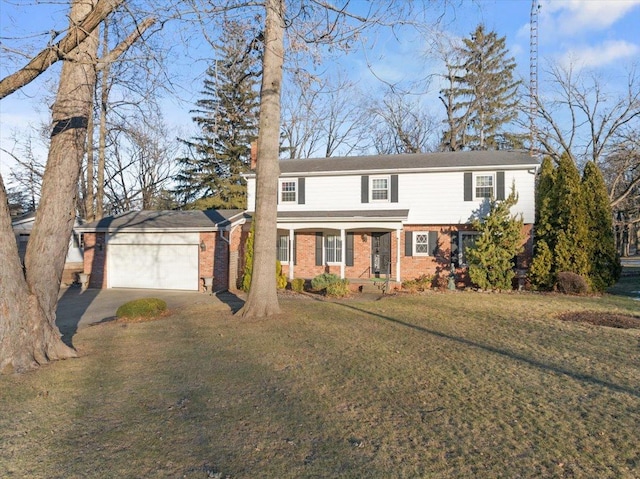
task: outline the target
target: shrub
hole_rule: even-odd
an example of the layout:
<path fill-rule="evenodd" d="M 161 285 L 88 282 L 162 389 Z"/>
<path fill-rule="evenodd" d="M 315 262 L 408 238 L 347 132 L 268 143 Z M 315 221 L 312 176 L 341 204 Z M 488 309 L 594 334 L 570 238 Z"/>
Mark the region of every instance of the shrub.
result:
<path fill-rule="evenodd" d="M 296 292 L 300 293 L 304 291 L 305 280 L 301 278 L 296 278 L 291 281 L 291 289 Z"/>
<path fill-rule="evenodd" d="M 584 277 L 572 272 L 565 272 L 567 271 L 558 273 L 557 278 L 557 287 L 560 292 L 567 294 L 584 294 L 589 291 L 589 287 L 587 281 Z"/>
<path fill-rule="evenodd" d="M 330 273 L 324 273 L 317 276 L 312 279 L 311 284 L 313 290 L 320 291 L 326 289 L 328 285 L 339 282 L 340 278 L 336 274 Z"/>
<path fill-rule="evenodd" d="M 350 295 L 350 290 L 348 286 L 349 284 L 348 280 L 337 279 L 339 281 L 331 283 L 326 286 L 326 295 L 333 297 L 344 297 Z"/>
<path fill-rule="evenodd" d="M 434 277 L 424 274 L 412 280 L 402 281 L 402 288 L 407 290 L 410 292 L 426 291 L 424 290 L 429 289 Z"/>
<path fill-rule="evenodd" d="M 166 310 L 167 306 L 165 301 L 157 298 L 143 298 L 139 299 L 133 300 L 122 305 L 117 309 L 116 316 L 118 318 L 154 317 L 160 314 Z"/>
<path fill-rule="evenodd" d="M 287 279 L 285 274 L 283 273 L 282 268 L 281 262 L 278 260 L 276 260 L 276 275 L 277 289 L 285 289 L 287 284 Z"/>

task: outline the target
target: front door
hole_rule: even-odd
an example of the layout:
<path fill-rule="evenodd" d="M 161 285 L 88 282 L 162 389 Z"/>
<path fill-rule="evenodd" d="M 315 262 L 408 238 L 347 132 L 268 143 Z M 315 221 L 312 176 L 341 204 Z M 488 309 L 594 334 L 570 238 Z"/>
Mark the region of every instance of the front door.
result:
<path fill-rule="evenodd" d="M 391 235 L 390 231 L 383 233 L 371 233 L 372 241 L 372 247 L 371 252 L 372 256 L 371 261 L 371 269 L 375 277 L 381 277 L 381 275 L 385 275 L 390 272 Z"/>

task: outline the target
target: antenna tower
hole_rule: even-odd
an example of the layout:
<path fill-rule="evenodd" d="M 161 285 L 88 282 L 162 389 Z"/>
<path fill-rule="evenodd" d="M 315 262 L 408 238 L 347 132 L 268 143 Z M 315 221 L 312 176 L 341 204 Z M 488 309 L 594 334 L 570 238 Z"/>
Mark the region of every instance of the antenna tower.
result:
<path fill-rule="evenodd" d="M 532 0 L 531 4 L 530 25 L 530 95 L 529 115 L 530 125 L 530 153 L 533 157 L 536 153 L 537 137 L 536 121 L 538 90 L 538 14 L 540 7 L 538 0 Z"/>

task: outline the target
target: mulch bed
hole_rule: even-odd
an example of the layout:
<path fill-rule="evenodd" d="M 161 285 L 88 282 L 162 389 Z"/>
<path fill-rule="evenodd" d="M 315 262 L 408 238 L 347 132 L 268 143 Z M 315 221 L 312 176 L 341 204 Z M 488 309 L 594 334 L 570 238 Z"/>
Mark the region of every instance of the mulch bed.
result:
<path fill-rule="evenodd" d="M 604 326 L 625 329 L 640 329 L 640 317 L 621 314 L 591 311 L 585 311 L 581 312 L 574 312 L 564 313 L 558 316 L 558 318 L 564 321 L 582 322 L 600 326 Z"/>

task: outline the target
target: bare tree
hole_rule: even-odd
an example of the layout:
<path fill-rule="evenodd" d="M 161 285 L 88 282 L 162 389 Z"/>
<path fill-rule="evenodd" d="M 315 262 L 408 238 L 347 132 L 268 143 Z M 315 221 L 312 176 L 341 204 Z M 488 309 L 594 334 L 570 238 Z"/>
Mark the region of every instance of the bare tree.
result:
<path fill-rule="evenodd" d="M 74 218 L 74 198 L 77 191 L 77 182 L 85 145 L 87 120 L 90 113 L 95 82 L 95 62 L 97 47 L 96 35 L 88 35 L 73 50 L 74 61 L 66 60 L 63 65 L 57 97 L 52 109 L 53 125 L 48 161 L 43 181 L 42 197 L 25 257 L 26 275 L 22 270 L 11 226 L 4 183 L 0 181 L 0 246 L 5 265 L 0 271 L 0 310 L 4 311 L 0 318 L 0 371 L 24 371 L 51 360 L 73 357 L 77 354 L 71 347 L 63 343 L 55 323 L 55 313 L 61 276 Z M 94 9 L 95 4 L 87 1 L 74 0 L 71 6 L 70 21 L 71 28 Z"/>
<path fill-rule="evenodd" d="M 297 69 L 293 75 L 293 80 L 288 84 L 291 90 L 283 100 L 283 149 L 290 158 L 330 157 L 338 153 L 342 156 L 347 156 L 355 151 L 365 150 L 369 145 L 366 139 L 368 112 L 359 105 L 360 92 L 354 83 L 340 76 L 335 79 L 319 77 Z"/>
<path fill-rule="evenodd" d="M 17 246 L 12 229 L 4 182 L 0 175 L 0 256 L 4 259 L 0 272 L 0 372 L 28 370 L 49 361 L 77 356 L 75 350 L 63 342 L 55 323 L 58 295 L 68 244 L 75 218 L 75 201 L 81 164 L 84 155 L 88 120 L 91 113 L 96 77 L 97 51 L 97 36 L 94 30 L 102 19 L 122 1 L 116 0 L 71 0 L 69 33 L 63 41 L 67 47 L 54 48 L 54 59 L 64 58 L 56 100 L 52 107 L 52 126 L 48 158 L 42 185 L 41 198 L 26 254 L 24 271 L 20 263 Z M 50 65 L 39 60 L 35 63 L 31 62 L 22 70 L 0 82 L 0 99 L 21 87 L 41 73 Z"/>
<path fill-rule="evenodd" d="M 437 143 L 436 135 L 439 128 L 436 119 L 409 95 L 389 89 L 385 96 L 368 109 L 372 120 L 371 131 L 373 131 L 374 147 L 377 153 L 382 154 L 418 153 L 434 150 Z"/>
<path fill-rule="evenodd" d="M 280 101 L 283 74 L 284 54 L 285 12 L 284 0 L 266 0 L 265 5 L 266 11 L 264 37 L 263 69 L 260 100 L 259 129 L 257 148 L 258 160 L 256 170 L 256 193 L 257 197 L 254 220 L 255 227 L 253 268 L 251 286 L 246 303 L 237 314 L 241 317 L 266 317 L 280 312 L 275 282 L 276 262 L 277 187 L 280 170 L 278 161 L 279 157 L 279 139 L 281 112 Z"/>

